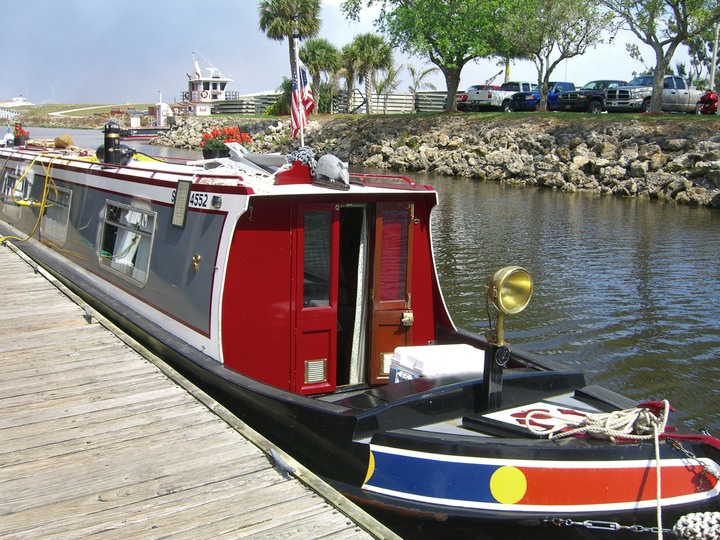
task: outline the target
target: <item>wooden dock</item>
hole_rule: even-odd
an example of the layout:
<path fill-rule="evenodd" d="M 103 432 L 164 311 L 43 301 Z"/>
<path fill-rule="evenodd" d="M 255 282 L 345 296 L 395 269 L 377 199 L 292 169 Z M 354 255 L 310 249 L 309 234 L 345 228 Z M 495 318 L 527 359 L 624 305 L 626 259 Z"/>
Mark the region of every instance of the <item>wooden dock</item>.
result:
<path fill-rule="evenodd" d="M 96 314 L 90 315 L 73 294 L 14 248 L 3 244 L 0 248 L 0 440 L 0 537 L 6 540 L 102 538 L 107 539 L 212 539 L 269 538 L 334 539 L 399 538 L 219 405 Z M 272 452 L 294 470 L 290 476 L 273 467 Z"/>

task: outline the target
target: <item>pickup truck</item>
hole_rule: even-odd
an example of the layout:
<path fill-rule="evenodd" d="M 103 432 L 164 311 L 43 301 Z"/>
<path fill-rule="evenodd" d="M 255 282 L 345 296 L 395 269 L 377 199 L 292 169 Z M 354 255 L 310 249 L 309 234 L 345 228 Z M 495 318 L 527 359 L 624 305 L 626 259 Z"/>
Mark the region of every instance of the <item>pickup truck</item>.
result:
<path fill-rule="evenodd" d="M 499 108 L 506 111 L 511 97 L 516 92 L 531 91 L 538 87 L 537 85 L 529 82 L 511 81 L 502 84 L 499 89 L 491 89 L 483 88 L 473 89 L 473 87 L 468 88 L 467 92 L 468 96 L 466 103 L 466 107 L 471 110 L 477 110 L 485 108 Z"/>
<path fill-rule="evenodd" d="M 559 110 L 568 111 L 578 111 L 592 113 L 599 113 L 603 111 L 605 98 L 608 88 L 615 88 L 628 85 L 626 81 L 614 80 L 596 80 L 588 83 L 578 89 L 561 93 L 559 97 Z"/>
<path fill-rule="evenodd" d="M 462 100 L 459 96 L 456 104 L 459 111 L 474 111 L 478 109 L 473 104 L 468 101 L 471 94 L 476 95 L 482 92 L 491 91 L 495 91 L 500 89 L 500 85 L 481 84 L 470 86 L 463 94 Z"/>
<path fill-rule="evenodd" d="M 540 90 L 535 90 L 530 92 L 519 92 L 513 95 L 508 106 L 510 111 L 535 111 L 540 103 Z M 548 82 L 547 110 L 553 110 L 558 109 L 560 93 L 568 91 L 575 90 L 575 84 L 568 82 Z"/>
<path fill-rule="evenodd" d="M 626 86 L 608 90 L 604 108 L 610 112 L 615 111 L 625 111 L 648 112 L 652 93 L 653 75 L 646 75 L 635 78 Z M 700 100 L 705 92 L 690 87 L 682 77 L 672 76 L 666 76 L 663 83 L 662 100 L 662 112 L 681 112 L 699 114 L 702 106 Z"/>

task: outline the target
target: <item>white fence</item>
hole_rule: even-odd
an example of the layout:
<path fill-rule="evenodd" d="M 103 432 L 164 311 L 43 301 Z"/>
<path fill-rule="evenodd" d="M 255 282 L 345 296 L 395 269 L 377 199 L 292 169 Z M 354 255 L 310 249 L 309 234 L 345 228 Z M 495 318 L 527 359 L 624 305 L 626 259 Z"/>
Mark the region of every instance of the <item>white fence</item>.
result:
<path fill-rule="evenodd" d="M 11 109 L 4 108 L 0 108 L 0 118 L 7 120 L 11 120 L 14 117 L 19 115 L 20 113 Z"/>
<path fill-rule="evenodd" d="M 413 103 L 413 96 L 409 93 L 393 93 L 386 95 L 372 94 L 372 114 L 400 114 L 418 112 L 441 112 L 444 108 L 447 91 L 430 91 L 428 92 L 418 92 Z M 281 94 L 274 93 L 270 94 L 240 96 L 235 100 L 213 103 L 212 114 L 262 114 L 268 106 L 273 104 Z M 365 112 L 365 96 L 360 90 L 356 89 L 353 95 L 353 103 L 350 110 L 347 105 L 347 96 L 344 92 L 333 97 L 333 109 L 334 113 Z"/>

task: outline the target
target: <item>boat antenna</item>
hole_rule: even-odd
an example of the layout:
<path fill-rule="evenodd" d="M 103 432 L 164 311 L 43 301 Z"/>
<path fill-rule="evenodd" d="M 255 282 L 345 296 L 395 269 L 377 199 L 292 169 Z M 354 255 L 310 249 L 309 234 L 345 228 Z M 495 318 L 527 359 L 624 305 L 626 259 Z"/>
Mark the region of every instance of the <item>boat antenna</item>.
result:
<path fill-rule="evenodd" d="M 198 77 L 201 77 L 201 72 L 199 67 L 197 63 L 195 62 L 194 57 L 195 52 L 209 65 L 208 71 L 209 70 L 212 76 L 216 75 L 220 77 L 226 77 L 205 55 L 198 51 L 194 51 L 193 54 L 193 60 L 194 60 Z"/>

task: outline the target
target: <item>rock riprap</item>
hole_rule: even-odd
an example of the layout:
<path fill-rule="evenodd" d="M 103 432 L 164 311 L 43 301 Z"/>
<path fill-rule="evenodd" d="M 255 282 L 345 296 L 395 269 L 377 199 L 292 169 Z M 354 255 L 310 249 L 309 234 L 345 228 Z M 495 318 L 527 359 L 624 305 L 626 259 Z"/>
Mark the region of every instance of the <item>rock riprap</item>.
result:
<path fill-rule="evenodd" d="M 673 115 L 643 119 L 602 117 L 597 119 L 578 114 L 578 120 L 555 119 L 552 114 L 506 115 L 489 119 L 479 115 L 450 115 L 378 117 L 350 116 L 321 117 L 310 122 L 305 131 L 305 143 L 319 155 L 330 153 L 356 166 L 402 171 L 414 171 L 552 188 L 572 192 L 580 190 L 622 196 L 658 199 L 698 206 L 720 207 L 720 123 L 713 118 L 685 118 Z M 236 125 L 253 136 L 253 151 L 288 153 L 299 145 L 298 140 L 290 140 L 288 120 L 220 118 L 183 118 L 175 130 L 156 139 L 154 143 L 182 148 L 198 148 L 203 132 L 217 125 Z"/>

